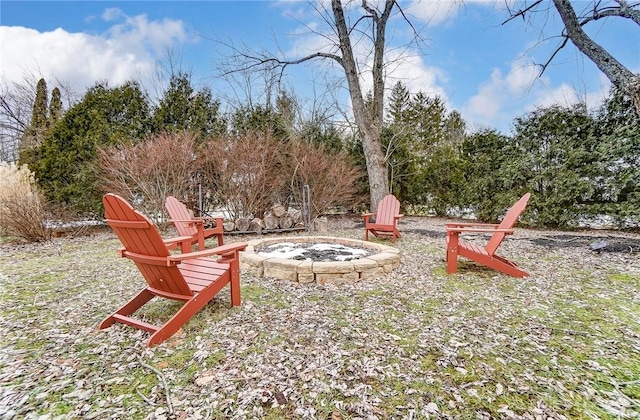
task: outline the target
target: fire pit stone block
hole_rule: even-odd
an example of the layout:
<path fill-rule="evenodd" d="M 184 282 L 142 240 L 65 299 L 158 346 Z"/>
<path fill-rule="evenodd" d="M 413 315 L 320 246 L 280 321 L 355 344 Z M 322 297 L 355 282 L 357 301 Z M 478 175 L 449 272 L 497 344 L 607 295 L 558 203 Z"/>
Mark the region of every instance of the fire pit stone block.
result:
<path fill-rule="evenodd" d="M 389 272 L 398 267 L 400 260 L 400 251 L 396 248 L 380 244 L 353 239 L 321 236 L 305 236 L 303 237 L 287 237 L 260 239 L 249 241 L 246 250 L 241 253 L 241 268 L 250 274 L 260 277 L 268 277 L 306 284 L 312 283 L 323 284 L 346 284 L 374 278 Z M 314 243 L 337 244 L 371 250 L 373 254 L 362 258 L 345 261 L 318 262 L 262 256 L 258 251 L 270 245 L 290 242 L 307 244 Z"/>

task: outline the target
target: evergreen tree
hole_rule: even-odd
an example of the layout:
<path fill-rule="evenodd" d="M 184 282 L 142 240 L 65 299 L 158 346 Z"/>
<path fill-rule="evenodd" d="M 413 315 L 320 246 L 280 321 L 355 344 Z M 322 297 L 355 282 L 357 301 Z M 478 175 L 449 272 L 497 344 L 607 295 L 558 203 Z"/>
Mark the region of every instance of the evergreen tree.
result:
<path fill-rule="evenodd" d="M 24 132 L 20 143 L 19 160 L 19 165 L 27 164 L 33 170 L 34 165 L 37 160 L 37 149 L 40 145 L 47 129 L 47 87 L 45 79 L 41 78 L 36 85 L 36 93 L 32 110 L 30 124 Z"/>
<path fill-rule="evenodd" d="M 243 106 L 235 110 L 231 118 L 231 133 L 235 136 L 243 136 L 249 133 L 263 133 L 281 141 L 284 141 L 291 137 L 285 122 L 277 111 L 272 108 L 261 105 L 256 106 Z"/>
<path fill-rule="evenodd" d="M 189 131 L 195 134 L 200 143 L 207 137 L 224 133 L 226 123 L 219 113 L 220 102 L 215 101 L 209 88 L 204 88 L 197 92 L 192 86 L 189 76 L 183 72 L 171 77 L 169 87 L 153 113 L 153 132 L 172 132 Z"/>
<path fill-rule="evenodd" d="M 458 111 L 452 111 L 448 115 L 440 114 L 439 118 L 443 118 L 438 132 L 439 139 L 429 147 L 429 152 L 422 168 L 422 186 L 429 207 L 438 215 L 449 215 L 453 209 L 459 210 L 464 207 L 464 201 L 461 192 L 465 187 L 464 176 L 464 165 L 461 150 L 465 137 L 465 123 Z M 446 111 L 436 102 L 436 109 Z"/>
<path fill-rule="evenodd" d="M 58 87 L 57 87 L 52 90 L 52 95 L 51 100 L 49 106 L 49 113 L 47 121 L 48 128 L 52 126 L 62 117 L 63 107 L 61 97 L 61 93 Z"/>
<path fill-rule="evenodd" d="M 98 148 L 141 139 L 149 132 L 149 107 L 145 97 L 137 83 L 129 82 L 117 88 L 110 88 L 105 84 L 99 83 L 89 89 L 80 102 L 74 105 L 49 131 L 38 151 L 40 158 L 35 166 L 36 177 L 50 202 L 72 208 L 80 212 L 98 214 L 101 210 L 101 194 L 99 174 L 96 170 L 94 163 Z"/>
<path fill-rule="evenodd" d="M 411 205 L 433 210 L 438 214 L 445 214 L 453 207 L 457 205 L 458 197 L 457 190 L 462 179 L 462 164 L 460 158 L 460 146 L 464 138 L 464 122 L 459 114 L 454 112 L 448 115 L 443 101 L 438 97 L 431 98 L 421 92 L 412 96 L 404 85 L 397 83 L 392 89 L 389 102 L 388 121 L 382 133 L 383 144 L 386 152 L 392 191 L 404 205 Z"/>
<path fill-rule="evenodd" d="M 598 158 L 595 152 L 599 140 L 595 135 L 595 122 L 582 103 L 571 107 L 554 106 L 537 110 L 515 121 L 515 134 L 509 155 L 510 159 L 504 168 L 502 178 L 505 182 L 503 188 L 510 187 L 506 183 L 514 180 L 519 185 L 526 184 L 525 188 L 533 194 L 533 200 L 528 206 L 532 214 L 536 214 L 536 222 L 543 225 L 558 227 L 569 227 L 576 226 L 582 217 L 593 214 L 597 209 L 595 205 L 598 200 L 595 187 L 595 181 L 598 176 Z M 517 195 L 524 191 L 518 191 Z"/>
<path fill-rule="evenodd" d="M 640 159 L 640 118 L 633 108 L 633 99 L 619 90 L 612 90 L 610 96 L 605 102 L 596 117 L 597 121 L 595 127 L 596 135 L 599 141 L 596 151 L 598 158 L 599 175 L 596 185 L 596 191 L 601 203 L 600 209 L 601 213 L 612 216 L 619 226 L 633 225 L 638 226 L 640 222 Z"/>
<path fill-rule="evenodd" d="M 519 157 L 517 156 L 509 156 L 509 146 L 512 142 L 510 138 L 493 130 L 483 130 L 467 136 L 463 142 L 461 156 L 463 164 L 462 170 L 464 175 L 463 186 L 458 191 L 461 197 L 460 207 L 470 210 L 472 215 L 482 221 L 489 222 L 497 222 L 503 214 L 504 209 L 517 200 L 519 192 L 516 188 L 517 182 L 524 183 L 523 179 L 503 179 L 504 168 Z"/>
<path fill-rule="evenodd" d="M 389 98 L 389 110 L 388 114 L 391 119 L 392 123 L 401 124 L 405 119 L 405 112 L 408 108 L 410 104 L 410 94 L 408 90 L 401 82 L 397 82 L 392 89 Z"/>
<path fill-rule="evenodd" d="M 382 131 L 381 138 L 387 161 L 390 190 L 405 206 L 416 203 L 413 185 L 417 178 L 418 170 L 421 163 L 421 159 L 415 146 L 416 137 L 414 136 L 410 113 L 411 102 L 409 90 L 400 81 L 393 86 L 389 99 L 389 109 L 387 113 L 387 123 Z"/>
<path fill-rule="evenodd" d="M 431 145 L 439 142 L 444 139 L 444 123 L 446 116 L 446 109 L 441 98 L 437 97 L 429 97 L 422 92 L 419 92 L 412 98 L 410 107 L 408 111 L 408 117 L 411 122 L 412 128 L 422 148 L 426 149 Z"/>

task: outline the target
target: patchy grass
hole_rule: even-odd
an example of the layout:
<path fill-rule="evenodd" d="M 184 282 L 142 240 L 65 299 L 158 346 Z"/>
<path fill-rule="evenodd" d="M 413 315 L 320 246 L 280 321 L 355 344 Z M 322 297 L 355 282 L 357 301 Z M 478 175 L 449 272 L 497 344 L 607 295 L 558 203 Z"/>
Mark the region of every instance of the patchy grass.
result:
<path fill-rule="evenodd" d="M 390 418 L 528 418 L 577 419 L 640 418 L 640 256 L 632 254 L 594 254 L 578 248 L 546 248 L 533 240 L 551 232 L 519 231 L 504 249 L 532 274 L 528 279 L 514 279 L 462 260 L 457 275 L 447 275 L 444 266 L 444 239 L 420 235 L 418 229 L 406 232 L 396 245 L 403 253 L 401 266 L 394 272 L 366 282 L 341 285 L 297 285 L 285 281 L 242 276 L 242 306 L 232 309 L 226 288 L 173 337 L 152 349 L 144 347 L 149 334 L 120 325 L 98 332 L 97 324 L 144 285 L 134 265 L 115 254 L 120 243 L 109 234 L 77 239 L 56 239 L 50 243 L 14 246 L 0 241 L 0 417 L 121 418 L 143 419 L 156 417 L 197 418 L 323 419 Z M 138 314 L 150 322 L 160 322 L 174 313 L 179 304 L 160 300 L 144 307 Z M 405 223 L 426 224 L 433 230 L 444 226 L 431 219 L 417 219 Z M 331 232 L 336 235 L 359 238 L 363 232 L 355 229 Z"/>

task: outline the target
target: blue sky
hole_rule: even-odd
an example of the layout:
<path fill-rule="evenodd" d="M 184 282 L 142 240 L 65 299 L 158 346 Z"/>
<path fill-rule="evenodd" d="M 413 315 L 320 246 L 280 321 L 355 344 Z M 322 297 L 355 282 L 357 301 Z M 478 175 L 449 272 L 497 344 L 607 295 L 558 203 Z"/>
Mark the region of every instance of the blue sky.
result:
<path fill-rule="evenodd" d="M 58 82 L 80 94 L 97 81 L 106 79 L 114 85 L 132 79 L 139 80 L 151 95 L 159 91 L 158 68 L 168 65 L 170 54 L 174 65 L 190 72 L 196 86 L 208 85 L 223 102 L 243 101 L 249 96 L 255 101 L 264 100 L 260 77 L 247 82 L 237 74 L 232 82 L 219 76 L 219 63 L 229 56 L 229 50 L 215 40 L 261 51 L 281 52 L 289 57 L 299 56 L 326 44 L 319 35 L 327 28 L 305 1 L 7 1 L 0 2 L 0 80 L 6 86 L 24 81 L 26 76 L 45 77 L 50 88 Z M 449 0 L 401 1 L 407 14 L 425 41 L 421 46 L 407 44 L 411 33 L 400 18 L 392 19 L 389 28 L 389 46 L 389 57 L 395 64 L 388 68 L 388 87 L 400 79 L 413 93 L 420 91 L 443 98 L 449 110 L 459 110 L 472 130 L 487 127 L 509 132 L 513 119 L 538 107 L 556 103 L 567 105 L 583 99 L 590 106 L 597 106 L 610 87 L 608 80 L 570 44 L 564 48 L 541 78 L 537 77 L 538 69 L 532 64 L 545 62 L 557 44 L 561 27 L 559 18 L 549 1 L 550 12 L 526 24 L 521 19 L 502 25 L 507 16 L 503 1 L 469 0 L 462 2 Z M 341 75 L 337 69 L 316 62 L 293 67 L 287 72 L 285 83 L 306 104 L 322 102 L 328 107 L 334 99 L 342 109 L 349 106 L 343 88 L 333 89 L 334 83 Z M 632 71 L 640 72 L 640 39 L 636 25 L 616 18 L 589 26 L 589 33 Z M 592 2 L 580 1 L 577 7 L 584 7 Z"/>

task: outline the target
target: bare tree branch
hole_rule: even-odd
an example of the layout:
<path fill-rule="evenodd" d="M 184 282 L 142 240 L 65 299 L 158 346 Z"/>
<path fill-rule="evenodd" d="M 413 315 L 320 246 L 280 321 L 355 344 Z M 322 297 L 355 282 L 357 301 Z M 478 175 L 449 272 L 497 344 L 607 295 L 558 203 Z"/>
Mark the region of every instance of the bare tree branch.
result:
<path fill-rule="evenodd" d="M 636 24 L 640 25 L 640 2 L 629 4 L 627 0 L 615 0 L 619 7 L 603 6 L 600 1 L 594 0 L 591 7 L 587 9 L 579 16 L 569 0 L 553 0 L 553 3 L 563 22 L 562 41 L 555 49 L 547 61 L 542 65 L 541 76 L 556 56 L 567 44 L 569 40 L 604 73 L 614 86 L 628 93 L 633 97 L 638 115 L 640 115 L 640 75 L 635 74 L 621 63 L 610 53 L 593 39 L 586 34 L 583 27 L 591 22 L 608 17 L 621 17 L 633 20 Z M 525 19 L 525 15 L 536 12 L 538 7 L 542 4 L 544 0 L 538 0 L 516 12 L 512 12 L 507 3 L 510 16 L 504 23 L 508 22 L 518 17 Z"/>
<path fill-rule="evenodd" d="M 509 5 L 508 0 L 506 0 L 505 3 L 507 8 L 509 12 L 509 18 L 502 23 L 503 25 L 517 18 L 518 17 L 522 17 L 523 21 L 525 20 L 525 15 L 529 12 L 535 9 L 539 4 L 543 3 L 544 0 L 538 0 L 533 3 L 527 7 L 516 12 L 515 13 L 511 12 Z"/>
<path fill-rule="evenodd" d="M 610 79 L 613 84 L 620 87 L 634 76 L 632 72 L 625 67 L 601 46 L 591 39 L 584 31 L 572 6 L 568 0 L 552 0 L 561 17 L 565 26 L 567 32 L 567 36 L 579 50 L 589 58 Z"/>
<path fill-rule="evenodd" d="M 580 25 L 583 26 L 590 22 L 609 17 L 621 17 L 633 20 L 636 24 L 640 25 L 640 10 L 634 9 L 640 5 L 640 3 L 637 3 L 630 5 L 624 0 L 614 0 L 621 6 L 617 7 L 609 7 L 598 9 L 598 4 L 594 2 L 594 6 L 592 9 L 591 15 L 587 16 L 580 16 Z"/>

